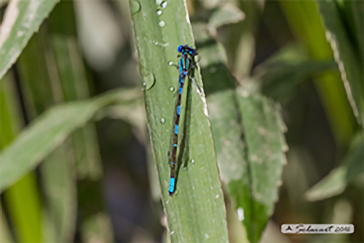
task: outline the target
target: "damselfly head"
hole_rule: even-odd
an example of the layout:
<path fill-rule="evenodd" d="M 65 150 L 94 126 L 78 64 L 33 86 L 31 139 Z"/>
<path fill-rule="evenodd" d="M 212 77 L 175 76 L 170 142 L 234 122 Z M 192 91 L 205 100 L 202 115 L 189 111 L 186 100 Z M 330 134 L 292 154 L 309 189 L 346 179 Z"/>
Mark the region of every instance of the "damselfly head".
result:
<path fill-rule="evenodd" d="M 197 54 L 194 48 L 190 47 L 187 45 L 179 45 L 178 48 L 178 52 L 184 54 L 195 55 Z"/>

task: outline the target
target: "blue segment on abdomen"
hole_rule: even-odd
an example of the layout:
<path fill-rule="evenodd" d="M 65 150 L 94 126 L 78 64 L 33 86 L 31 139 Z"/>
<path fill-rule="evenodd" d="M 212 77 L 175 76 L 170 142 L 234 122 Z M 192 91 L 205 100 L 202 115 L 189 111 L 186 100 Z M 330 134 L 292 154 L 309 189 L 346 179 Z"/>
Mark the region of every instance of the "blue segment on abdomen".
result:
<path fill-rule="evenodd" d="M 173 193 L 175 185 L 175 178 L 170 178 L 169 189 L 169 193 Z"/>
<path fill-rule="evenodd" d="M 178 130 L 179 126 L 177 125 L 175 125 L 175 134 L 178 134 Z"/>
<path fill-rule="evenodd" d="M 179 94 L 182 94 L 182 89 L 183 91 L 182 87 L 180 87 Z"/>
<path fill-rule="evenodd" d="M 177 114 L 180 115 L 180 106 L 177 106 Z"/>

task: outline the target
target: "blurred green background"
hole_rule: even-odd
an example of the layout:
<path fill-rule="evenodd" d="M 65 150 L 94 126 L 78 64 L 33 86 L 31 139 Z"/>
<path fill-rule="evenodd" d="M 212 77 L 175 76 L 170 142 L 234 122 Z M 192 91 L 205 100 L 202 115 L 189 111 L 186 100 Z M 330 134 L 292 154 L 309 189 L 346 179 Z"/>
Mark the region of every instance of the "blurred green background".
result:
<path fill-rule="evenodd" d="M 364 242 L 364 158 L 363 122 L 364 42 L 364 1 L 317 0 L 275 1 L 204 0 L 176 1 L 79 0 L 75 1 L 1 0 L 0 5 L 0 173 L 1 205 L 0 242 L 48 242 L 187 242 L 183 236 L 196 242 L 226 242 L 262 242 L 266 243 L 305 242 Z M 201 125 L 202 134 L 212 134 L 209 144 L 214 143 L 215 149 L 200 150 L 217 158 L 200 176 L 211 175 L 213 183 L 219 185 L 220 181 L 214 174 L 217 165 L 220 172 L 223 195 L 215 195 L 224 206 L 219 215 L 209 215 L 179 221 L 177 215 L 191 205 L 197 215 L 214 199 L 192 191 L 185 193 L 183 179 L 195 170 L 191 165 L 181 168 L 180 192 L 171 199 L 166 196 L 167 162 L 159 158 L 159 153 L 167 155 L 164 147 L 168 146 L 172 126 L 159 128 L 172 114 L 175 98 L 167 92 L 175 90 L 178 72 L 168 65 L 169 60 L 177 63 L 177 46 L 174 42 L 197 47 L 200 58 L 195 74 L 198 82 L 205 90 L 212 128 Z M 329 224 L 355 224 L 355 233 L 335 235 L 282 235 L 279 226 L 284 223 Z M 186 116 L 184 133 L 199 131 L 200 127 L 193 122 L 200 113 L 189 106 L 197 106 L 195 88 L 191 85 L 185 92 L 186 114 L 191 113 L 193 118 Z M 219 238 L 209 236 L 203 229 L 219 229 L 214 220 L 227 224 L 227 231 L 218 232 Z M 191 25 L 196 43 L 181 43 L 177 41 L 189 40 L 190 30 Z M 200 141 L 192 135 L 186 147 L 198 145 Z M 148 68 L 156 70 L 151 82 Z M 185 231 L 186 228 L 199 228 L 201 232 Z M 201 191 L 211 190 L 202 181 Z M 191 22 L 183 15 L 188 10 Z M 155 40 L 151 35 L 169 41 Z M 157 93 L 161 86 L 166 93 Z M 162 61 L 153 62 L 148 56 Z"/>

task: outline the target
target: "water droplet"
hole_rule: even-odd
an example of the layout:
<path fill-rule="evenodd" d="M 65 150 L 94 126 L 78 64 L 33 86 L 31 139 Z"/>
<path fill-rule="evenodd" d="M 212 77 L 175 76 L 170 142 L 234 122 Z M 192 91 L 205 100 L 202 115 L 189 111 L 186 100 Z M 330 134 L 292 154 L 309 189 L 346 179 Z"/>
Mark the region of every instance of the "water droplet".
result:
<path fill-rule="evenodd" d="M 164 1 L 162 0 L 156 0 L 156 4 L 158 5 L 162 3 Z"/>
<path fill-rule="evenodd" d="M 166 8 L 167 4 L 167 2 L 163 1 L 160 3 L 160 5 L 162 8 Z"/>
<path fill-rule="evenodd" d="M 170 92 L 174 92 L 175 90 L 175 88 L 171 86 L 169 89 Z"/>
<path fill-rule="evenodd" d="M 217 199 L 221 198 L 219 197 L 221 196 L 217 194 L 215 197 Z"/>
<path fill-rule="evenodd" d="M 165 22 L 164 21 L 160 21 L 159 24 L 160 27 L 164 27 L 165 26 Z"/>
<path fill-rule="evenodd" d="M 131 1 L 131 8 L 132 14 L 134 14 L 140 11 L 141 7 L 140 3 L 136 1 Z"/>
<path fill-rule="evenodd" d="M 166 204 L 169 204 L 169 200 L 168 201 L 167 199 Z"/>
<path fill-rule="evenodd" d="M 167 63 L 169 64 L 168 65 L 172 66 L 173 64 L 173 62 L 171 61 Z"/>
<path fill-rule="evenodd" d="M 158 10 L 156 11 L 157 15 L 161 16 L 160 15 L 162 14 L 162 10 Z"/>
<path fill-rule="evenodd" d="M 161 119 L 160 117 L 160 123 L 163 124 L 166 122 L 166 119 L 162 117 Z"/>
<path fill-rule="evenodd" d="M 153 87 L 155 83 L 155 79 L 153 74 L 150 73 L 150 74 L 145 75 L 143 79 L 144 80 L 143 85 L 144 89 L 148 90 L 152 88 Z"/>
<path fill-rule="evenodd" d="M 244 219 L 244 212 L 243 208 L 238 208 L 237 212 L 239 221 L 245 220 Z"/>
<path fill-rule="evenodd" d="M 192 159 L 191 162 L 193 165 L 195 163 L 194 159 Z"/>
<path fill-rule="evenodd" d="M 176 232 L 172 231 L 171 230 L 170 235 L 172 235 Z"/>
<path fill-rule="evenodd" d="M 209 237 L 209 235 L 207 234 L 205 234 L 205 238 L 208 239 Z"/>

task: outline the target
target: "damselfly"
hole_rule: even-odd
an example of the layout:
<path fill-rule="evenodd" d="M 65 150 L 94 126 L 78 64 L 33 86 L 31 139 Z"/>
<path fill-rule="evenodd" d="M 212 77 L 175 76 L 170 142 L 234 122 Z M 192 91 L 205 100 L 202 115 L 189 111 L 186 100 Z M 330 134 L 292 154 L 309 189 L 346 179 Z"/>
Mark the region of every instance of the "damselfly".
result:
<path fill-rule="evenodd" d="M 178 48 L 179 55 L 177 56 L 180 58 L 178 67 L 179 69 L 179 92 L 175 110 L 176 114 L 175 113 L 174 126 L 174 131 L 172 151 L 171 160 L 171 169 L 169 187 L 169 195 L 173 194 L 175 190 L 176 166 L 176 156 L 177 152 L 178 140 L 179 122 L 181 109 L 181 101 L 183 88 L 186 77 L 189 77 L 191 69 L 194 68 L 194 58 L 197 53 L 193 48 L 186 45 L 179 45 Z"/>

